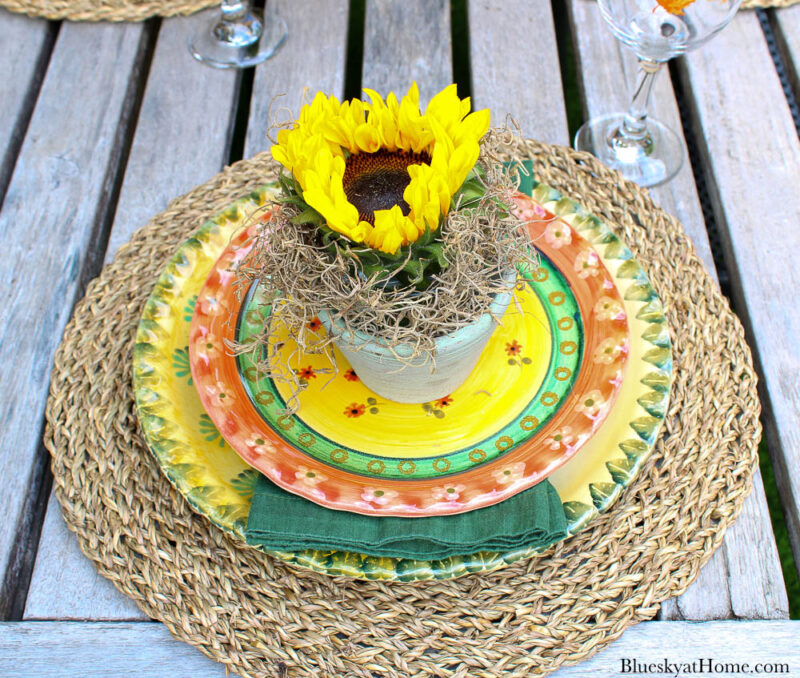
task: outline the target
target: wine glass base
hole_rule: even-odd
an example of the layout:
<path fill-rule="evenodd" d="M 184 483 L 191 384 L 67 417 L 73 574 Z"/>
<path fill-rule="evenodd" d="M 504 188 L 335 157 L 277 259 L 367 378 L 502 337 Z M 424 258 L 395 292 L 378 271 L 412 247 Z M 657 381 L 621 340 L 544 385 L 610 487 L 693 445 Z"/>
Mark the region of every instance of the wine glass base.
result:
<path fill-rule="evenodd" d="M 218 69 L 247 68 L 260 64 L 274 55 L 286 39 L 288 31 L 284 19 L 272 15 L 266 23 L 260 10 L 251 8 L 240 21 L 233 23 L 223 24 L 219 10 L 210 24 L 205 25 L 189 38 L 189 48 L 193 57 L 202 63 Z"/>
<path fill-rule="evenodd" d="M 620 172 L 625 178 L 645 187 L 651 187 L 665 182 L 674 177 L 682 166 L 684 155 L 683 145 L 678 135 L 658 120 L 647 118 L 648 139 L 643 144 L 630 144 L 615 142 L 614 135 L 623 123 L 625 116 L 623 112 L 591 119 L 578 129 L 574 141 L 575 150 L 591 152 L 605 165 Z"/>

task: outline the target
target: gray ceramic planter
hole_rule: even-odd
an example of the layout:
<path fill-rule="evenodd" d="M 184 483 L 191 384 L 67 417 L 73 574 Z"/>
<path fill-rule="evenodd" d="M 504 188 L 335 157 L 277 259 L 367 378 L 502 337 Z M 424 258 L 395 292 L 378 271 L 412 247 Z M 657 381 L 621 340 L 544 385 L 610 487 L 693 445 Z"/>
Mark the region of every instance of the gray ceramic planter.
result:
<path fill-rule="evenodd" d="M 335 344 L 347 359 L 363 383 L 377 394 L 389 400 L 405 403 L 423 403 L 439 399 L 451 393 L 467 379 L 497 325 L 493 317 L 501 318 L 510 303 L 511 291 L 497 294 L 488 312 L 471 324 L 435 340 L 433 360 L 426 356 L 410 360 L 398 360 L 384 341 L 361 332 L 346 331 L 342 320 L 332 323 L 330 314 L 323 310 L 318 315 L 329 334 L 333 335 Z M 395 353 L 404 358 L 410 357 L 414 352 L 408 344 L 395 347 Z"/>

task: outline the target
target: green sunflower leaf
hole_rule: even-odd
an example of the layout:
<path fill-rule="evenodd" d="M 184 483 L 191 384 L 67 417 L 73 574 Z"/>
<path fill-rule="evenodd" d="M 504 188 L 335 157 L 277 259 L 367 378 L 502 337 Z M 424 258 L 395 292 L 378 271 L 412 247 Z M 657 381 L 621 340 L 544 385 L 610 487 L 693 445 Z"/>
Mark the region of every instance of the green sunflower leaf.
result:
<path fill-rule="evenodd" d="M 403 272 L 407 273 L 409 277 L 409 284 L 415 286 L 419 285 L 421 283 L 425 282 L 424 275 L 427 261 L 423 260 L 418 260 L 410 259 L 403 267 Z"/>
<path fill-rule="evenodd" d="M 291 219 L 291 222 L 298 225 L 305 224 L 311 224 L 315 226 L 322 226 L 324 223 L 324 217 L 311 207 L 306 207 L 302 212 Z"/>
<path fill-rule="evenodd" d="M 426 255 L 435 260 L 440 269 L 445 269 L 449 263 L 444 255 L 444 244 L 441 242 L 435 242 L 423 248 L 422 249 Z"/>

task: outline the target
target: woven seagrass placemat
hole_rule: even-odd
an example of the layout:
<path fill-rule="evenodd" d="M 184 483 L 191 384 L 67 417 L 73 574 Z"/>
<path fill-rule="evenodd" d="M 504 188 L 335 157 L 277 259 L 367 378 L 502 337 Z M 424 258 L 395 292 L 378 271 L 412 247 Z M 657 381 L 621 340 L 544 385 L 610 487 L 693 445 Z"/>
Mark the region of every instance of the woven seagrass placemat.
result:
<path fill-rule="evenodd" d="M 155 16 L 166 17 L 191 14 L 206 8 L 221 4 L 219 0 L 0 0 L 0 6 L 13 12 L 25 14 L 29 16 L 54 20 L 91 21 L 141 21 Z M 800 0 L 743 0 L 741 7 L 745 9 L 776 7 L 786 7 L 800 1 Z"/>
<path fill-rule="evenodd" d="M 228 536 L 193 511 L 161 473 L 137 431 L 130 372 L 134 335 L 141 311 L 162 265 L 190 232 L 241 195 L 275 175 L 275 165 L 265 154 L 238 163 L 176 201 L 136 234 L 89 287 L 66 330 L 54 364 L 45 443 L 53 457 L 54 487 L 68 524 L 98 571 L 174 634 L 244 676 L 287 675 L 403 677 L 413 675 L 481 676 L 538 674 L 581 661 L 609 644 L 631 625 L 655 616 L 660 602 L 685 590 L 720 543 L 750 489 L 760 433 L 756 380 L 741 325 L 706 272 L 678 222 L 655 206 L 646 192 L 607 169 L 590 156 L 528 140 L 517 152 L 530 154 L 539 179 L 581 203 L 612 226 L 629 244 L 664 302 L 673 340 L 675 382 L 665 428 L 648 464 L 610 511 L 596 519 L 586 530 L 537 556 L 494 573 L 443 581 L 392 583 L 330 578 L 281 563 Z"/>
<path fill-rule="evenodd" d="M 743 0 L 740 9 L 776 8 L 779 8 L 791 6 L 800 0 Z"/>
<path fill-rule="evenodd" d="M 0 0 L 0 6 L 8 10 L 33 17 L 53 20 L 131 22 L 142 21 L 155 16 L 164 17 L 192 14 L 203 9 L 219 5 L 221 0 Z"/>

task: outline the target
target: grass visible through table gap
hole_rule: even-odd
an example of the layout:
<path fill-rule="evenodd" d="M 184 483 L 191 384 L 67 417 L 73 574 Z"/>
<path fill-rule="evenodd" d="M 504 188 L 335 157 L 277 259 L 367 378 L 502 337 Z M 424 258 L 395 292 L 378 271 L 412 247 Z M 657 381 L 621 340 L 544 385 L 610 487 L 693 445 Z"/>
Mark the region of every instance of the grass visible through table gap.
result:
<path fill-rule="evenodd" d="M 564 0 L 553 0 L 552 9 L 560 64 L 563 92 L 565 101 L 570 143 L 583 121 L 583 114 L 575 56 L 567 4 Z"/>
<path fill-rule="evenodd" d="M 344 99 L 347 100 L 361 97 L 362 75 L 363 64 L 366 0 L 350 0 L 349 7 L 349 21 L 347 37 L 344 89 Z"/>
<path fill-rule="evenodd" d="M 767 448 L 766 441 L 762 438 L 759 448 L 759 460 L 769 511 L 777 545 L 789 602 L 790 618 L 795 619 L 800 619 L 800 580 L 794 560 L 789 540 L 788 531 L 781 504 L 771 462 Z"/>
<path fill-rule="evenodd" d="M 457 85 L 458 96 L 462 98 L 471 97 L 471 72 L 467 0 L 451 0 L 451 35 L 453 70 L 453 80 Z"/>

